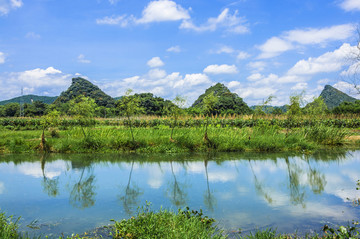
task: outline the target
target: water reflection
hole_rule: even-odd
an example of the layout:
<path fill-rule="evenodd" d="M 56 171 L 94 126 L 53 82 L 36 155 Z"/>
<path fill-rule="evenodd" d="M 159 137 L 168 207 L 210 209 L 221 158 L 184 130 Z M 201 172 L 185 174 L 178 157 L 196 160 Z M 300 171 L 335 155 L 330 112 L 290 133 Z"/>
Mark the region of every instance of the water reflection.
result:
<path fill-rule="evenodd" d="M 119 201 L 122 202 L 125 211 L 128 216 L 131 216 L 134 212 L 133 210 L 135 209 L 137 205 L 139 205 L 138 197 L 143 194 L 142 190 L 135 184 L 131 184 L 131 180 L 132 174 L 134 167 L 134 160 L 132 160 L 131 165 L 127 186 L 125 188 L 124 192 L 120 195 L 118 197 Z"/>
<path fill-rule="evenodd" d="M 206 214 L 214 217 L 230 228 L 252 228 L 270 224 L 284 231 L 308 224 L 312 226 L 325 221 L 336 222 L 360 218 L 358 210 L 353 208 L 350 199 L 358 197 L 355 184 L 360 177 L 360 151 L 349 152 L 331 153 L 326 152 L 312 155 L 268 154 L 221 154 L 165 156 L 161 155 L 100 155 L 64 155 L 30 156 L 26 160 L 18 155 L 0 156 L 0 205 L 13 214 L 19 213 L 27 222 L 41 217 L 53 221 L 63 221 L 71 224 L 80 217 L 86 219 L 83 226 L 107 224 L 110 218 L 120 219 L 132 216 L 138 206 L 144 205 L 145 201 L 151 201 L 155 207 L 180 208 L 187 206 L 196 209 L 203 208 Z M 95 222 L 96 218 L 103 218 L 101 222 Z M 5 189 L 5 185 L 12 185 Z"/>
<path fill-rule="evenodd" d="M 183 207 L 187 205 L 187 195 L 185 191 L 185 189 L 187 185 L 184 183 L 178 182 L 175 172 L 174 173 L 173 161 L 170 161 L 170 165 L 171 171 L 173 178 L 170 182 L 169 184 L 169 188 L 167 190 L 166 194 L 167 196 L 170 200 L 173 205 L 177 207 Z"/>
<path fill-rule="evenodd" d="M 52 178 L 54 179 L 47 177 L 45 171 L 45 167 L 46 161 L 45 156 L 42 156 L 40 159 L 43 178 L 42 183 L 44 193 L 45 192 L 51 197 L 56 197 L 59 193 L 59 178 L 57 177 Z"/>

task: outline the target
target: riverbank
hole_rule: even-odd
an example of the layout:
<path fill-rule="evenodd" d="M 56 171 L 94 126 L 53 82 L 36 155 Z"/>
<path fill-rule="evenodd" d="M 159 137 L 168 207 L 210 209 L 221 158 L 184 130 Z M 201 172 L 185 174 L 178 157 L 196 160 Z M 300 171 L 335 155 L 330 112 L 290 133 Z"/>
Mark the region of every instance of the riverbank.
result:
<path fill-rule="evenodd" d="M 360 144 L 360 140 L 357 130 L 319 125 L 297 128 L 285 129 L 275 125 L 264 124 L 259 126 L 242 128 L 230 127 L 225 128 L 209 126 L 206 136 L 204 127 L 175 128 L 171 138 L 172 128 L 165 126 L 159 127 L 137 128 L 130 129 L 123 126 L 75 127 L 64 129 L 54 128 L 44 131 L 44 137 L 41 130 L 14 130 L 4 129 L 0 131 L 0 154 L 17 153 L 36 153 L 40 152 L 59 153 L 105 153 L 116 152 L 163 153 L 206 152 L 212 151 L 217 152 L 285 152 L 289 151 L 300 152 L 309 152 L 325 148 L 357 148 Z"/>

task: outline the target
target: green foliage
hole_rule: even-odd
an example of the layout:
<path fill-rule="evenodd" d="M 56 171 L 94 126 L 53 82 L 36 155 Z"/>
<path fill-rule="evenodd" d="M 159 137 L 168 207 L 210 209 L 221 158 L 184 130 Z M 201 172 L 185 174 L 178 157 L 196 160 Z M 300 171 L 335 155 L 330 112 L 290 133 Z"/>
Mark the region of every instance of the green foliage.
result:
<path fill-rule="evenodd" d="M 310 103 L 306 105 L 304 109 L 305 113 L 310 115 L 314 117 L 315 116 L 321 116 L 325 115 L 327 111 L 327 107 L 324 101 L 320 95 L 319 97 L 315 98 L 314 98 L 313 102 Z"/>
<path fill-rule="evenodd" d="M 293 118 L 302 114 L 301 106 L 303 98 L 303 93 L 299 94 L 290 96 L 290 104 L 288 108 L 287 115 L 288 113 L 289 118 Z"/>
<path fill-rule="evenodd" d="M 342 128 L 330 127 L 320 124 L 318 124 L 313 126 L 304 128 L 305 137 L 318 143 L 326 145 L 339 145 L 343 144 L 345 137 L 350 136 L 350 132 L 346 129 Z"/>
<path fill-rule="evenodd" d="M 269 106 L 269 105 L 275 96 L 271 95 L 265 100 L 264 100 L 262 104 L 258 106 L 256 106 L 254 111 L 254 115 L 263 115 L 267 113 L 267 112 L 271 112 L 273 111 L 273 107 Z"/>
<path fill-rule="evenodd" d="M 339 106 L 336 107 L 331 111 L 335 114 L 360 114 L 360 100 L 356 100 L 355 102 L 344 102 L 339 105 Z"/>
<path fill-rule="evenodd" d="M 334 239 L 356 238 L 358 238 L 360 237 L 359 224 L 358 222 L 353 222 L 352 225 L 343 226 L 339 226 L 339 228 L 334 228 L 324 224 L 323 231 L 325 234 L 325 238 Z"/>
<path fill-rule="evenodd" d="M 341 103 L 346 102 L 354 102 L 357 100 L 356 99 L 344 93 L 329 85 L 326 85 L 320 95 L 324 101 L 324 102 L 329 110 L 331 110 L 340 105 Z"/>
<path fill-rule="evenodd" d="M 8 217 L 4 214 L 6 213 L 0 213 L 0 238 L 5 239 L 10 239 L 19 238 L 20 236 L 18 232 L 18 222 L 20 218 L 19 218 L 14 221 L 13 222 L 13 217 Z"/>
<path fill-rule="evenodd" d="M 78 118 L 85 119 L 94 117 L 94 114 L 96 106 L 95 100 L 88 97 L 82 96 L 84 95 L 80 95 L 78 96 L 69 102 L 70 107 L 69 114 L 75 116 Z"/>
<path fill-rule="evenodd" d="M 115 103 L 115 100 L 108 95 L 104 93 L 101 89 L 87 80 L 84 79 L 80 77 L 77 77 L 72 79 L 72 83 L 71 85 L 66 91 L 62 92 L 60 96 L 55 100 L 54 104 L 58 105 L 60 107 L 61 103 L 66 103 L 72 100 L 80 95 L 93 99 L 98 106 L 104 106 L 108 108 L 114 107 Z"/>
<path fill-rule="evenodd" d="M 198 99 L 193 103 L 192 107 L 201 109 L 207 111 L 204 108 L 204 100 L 207 95 L 212 94 L 218 97 L 218 101 L 214 106 L 210 114 L 244 114 L 251 113 L 251 109 L 247 105 L 237 94 L 231 93 L 229 89 L 222 84 L 218 83 L 217 84 L 207 89 L 204 94 L 200 95 Z"/>
<path fill-rule="evenodd" d="M 46 104 L 50 104 L 54 102 L 56 100 L 57 96 L 53 97 L 46 96 L 28 95 L 23 95 L 25 96 L 21 96 L 13 98 L 8 100 L 0 101 L 0 105 L 5 105 L 11 103 L 21 103 L 19 102 L 30 104 L 37 101 Z"/>
<path fill-rule="evenodd" d="M 221 235 L 221 231 L 214 225 L 213 227 L 214 219 L 203 216 L 202 212 L 194 211 L 189 211 L 189 209 L 184 210 L 180 210 L 176 213 L 162 209 L 157 212 L 153 212 L 150 207 L 149 203 L 144 207 L 139 208 L 136 216 L 127 220 L 123 220 L 114 224 L 114 230 L 112 234 L 113 238 L 158 238 L 207 238 L 227 238 Z"/>

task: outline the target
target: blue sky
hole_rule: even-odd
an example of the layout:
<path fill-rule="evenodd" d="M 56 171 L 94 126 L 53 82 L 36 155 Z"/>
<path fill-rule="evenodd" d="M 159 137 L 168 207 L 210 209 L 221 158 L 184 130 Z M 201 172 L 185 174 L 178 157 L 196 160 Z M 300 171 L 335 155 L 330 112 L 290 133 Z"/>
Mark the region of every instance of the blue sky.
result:
<path fill-rule="evenodd" d="M 356 65 L 348 59 L 351 52 L 355 52 L 358 39 L 357 29 L 360 17 L 360 0 L 319 0 L 315 1 L 281 0 L 211 0 L 151 0 L 61 0 L 0 0 L 0 101 L 19 96 L 22 88 L 25 94 L 33 94 L 53 96 L 58 95 L 69 87 L 72 77 L 83 76 L 98 86 L 105 92 L 113 97 L 120 96 L 130 87 L 136 92 L 150 92 L 170 100 L 178 94 L 186 96 L 189 105 L 210 86 L 218 82 L 223 83 L 240 96 L 250 105 L 258 104 L 271 95 L 277 95 L 272 104 L 277 105 L 288 103 L 290 95 L 305 91 L 305 100 L 311 101 L 314 96 L 318 96 L 325 85 L 330 84 L 349 94 L 349 76 Z"/>

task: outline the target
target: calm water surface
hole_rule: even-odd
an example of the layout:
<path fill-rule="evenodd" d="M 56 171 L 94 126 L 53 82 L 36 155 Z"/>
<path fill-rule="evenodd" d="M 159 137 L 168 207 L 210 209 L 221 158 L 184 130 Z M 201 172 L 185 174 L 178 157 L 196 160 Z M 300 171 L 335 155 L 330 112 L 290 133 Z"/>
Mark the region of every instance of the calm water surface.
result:
<path fill-rule="evenodd" d="M 360 208 L 354 207 L 351 200 L 360 196 L 356 188 L 356 182 L 360 177 L 360 151 L 336 152 L 312 155 L 268 154 L 241 154 L 153 155 L 149 156 L 129 155 L 55 155 L 47 156 L 21 155 L 0 156 L 0 209 L 10 215 L 21 216 L 21 229 L 40 235 L 54 235 L 78 233 L 104 225 L 111 224 L 110 219 L 120 220 L 134 215 L 138 206 L 145 205 L 145 201 L 150 201 L 154 210 L 164 207 L 176 210 L 188 206 L 192 209 L 202 209 L 206 215 L 214 217 L 221 226 L 229 230 L 235 230 L 241 227 L 243 231 L 272 226 L 280 232 L 293 232 L 297 230 L 301 232 L 319 231 L 324 224 L 341 224 L 354 220 L 360 220 Z M 39 229 L 29 229 L 29 223 Z"/>

